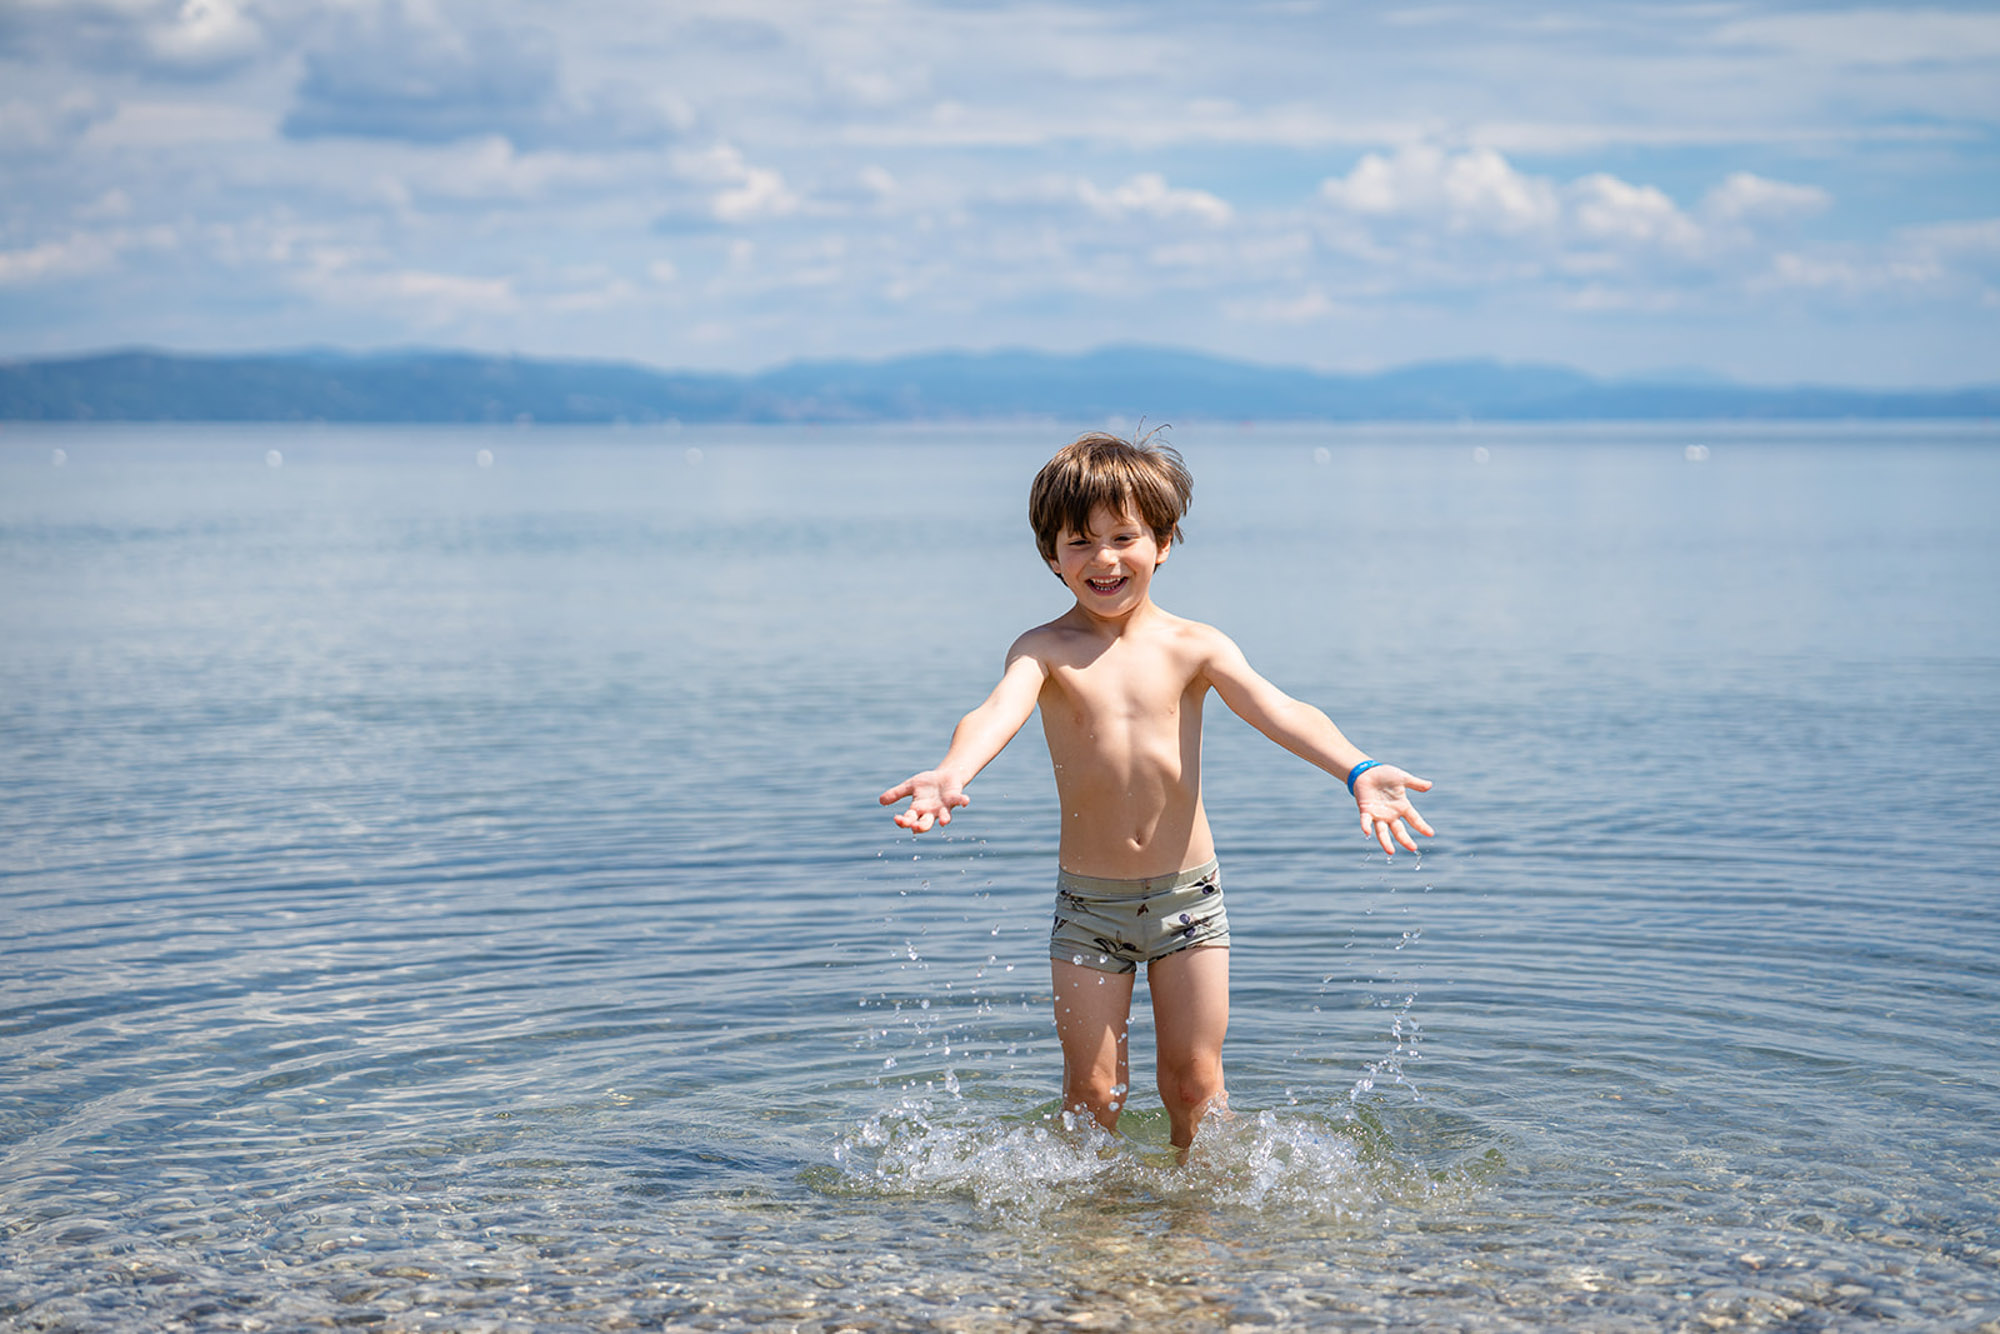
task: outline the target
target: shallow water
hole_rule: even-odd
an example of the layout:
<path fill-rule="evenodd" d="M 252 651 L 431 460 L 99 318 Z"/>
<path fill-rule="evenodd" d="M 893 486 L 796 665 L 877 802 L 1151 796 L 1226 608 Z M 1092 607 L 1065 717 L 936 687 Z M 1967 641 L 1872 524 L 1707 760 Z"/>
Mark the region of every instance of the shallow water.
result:
<path fill-rule="evenodd" d="M 1212 709 L 1207 773 L 1234 929 L 1229 1121 L 1212 1121 L 1185 1167 L 1167 1149 L 1143 1000 L 1135 1016 L 1134 1107 L 1116 1141 L 1061 1125 L 1044 955 L 1055 812 L 1033 727 L 983 778 L 948 838 L 900 836 L 873 794 L 934 757 L 1018 630 L 1063 608 L 1022 522 L 1026 478 L 1063 433 L 1043 428 L 613 431 L 141 427 L 0 430 L 0 1319 L 17 1328 L 773 1329 L 1078 1328 L 2000 1328 L 2000 805 L 1990 771 L 2000 734 L 2000 437 L 1981 427 L 1654 428 L 1181 430 L 1197 508 L 1155 591 L 1166 606 L 1226 627 L 1268 676 L 1325 706 L 1363 745 L 1438 780 L 1424 808 L 1441 833 L 1421 859 L 1368 852 L 1335 785 Z"/>

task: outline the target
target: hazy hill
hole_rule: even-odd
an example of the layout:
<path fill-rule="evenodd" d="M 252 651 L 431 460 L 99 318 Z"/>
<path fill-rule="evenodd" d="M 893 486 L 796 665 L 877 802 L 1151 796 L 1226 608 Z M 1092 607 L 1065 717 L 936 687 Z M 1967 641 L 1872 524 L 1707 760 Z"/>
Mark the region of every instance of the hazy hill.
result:
<path fill-rule="evenodd" d="M 679 372 L 615 363 L 496 357 L 454 352 L 406 351 L 362 355 L 310 352 L 241 356 L 199 356 L 140 350 L 0 364 L 0 420 L 224 420 L 645 422 L 650 421 L 842 421 L 1034 417 L 1093 419 L 1116 415 L 1151 419 L 1525 420 L 2000 416 L 2000 385 L 1940 391 L 1876 391 L 1818 387 L 1773 388 L 1709 379 L 1603 380 L 1563 367 L 1478 360 L 1424 363 L 1366 375 L 1329 374 L 1150 347 L 1112 347 L 1074 356 L 1024 351 L 930 353 L 881 361 L 798 362 L 749 376 Z"/>

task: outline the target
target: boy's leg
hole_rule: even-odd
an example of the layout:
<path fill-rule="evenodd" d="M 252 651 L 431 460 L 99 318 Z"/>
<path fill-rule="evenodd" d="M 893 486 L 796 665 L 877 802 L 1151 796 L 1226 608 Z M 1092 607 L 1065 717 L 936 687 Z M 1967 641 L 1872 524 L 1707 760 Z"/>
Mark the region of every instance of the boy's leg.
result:
<path fill-rule="evenodd" d="M 1158 1087 L 1170 1118 L 1172 1144 L 1186 1150 L 1211 1103 L 1223 1093 L 1221 1051 L 1228 1023 L 1228 947 L 1197 945 L 1147 965 L 1157 1039 Z"/>
<path fill-rule="evenodd" d="M 1061 960 L 1051 960 L 1055 1017 L 1064 1060 L 1062 1101 L 1065 1110 L 1085 1109 L 1103 1128 L 1114 1131 L 1129 1090 L 1128 1031 L 1131 1000 L 1136 973 L 1112 974 Z"/>

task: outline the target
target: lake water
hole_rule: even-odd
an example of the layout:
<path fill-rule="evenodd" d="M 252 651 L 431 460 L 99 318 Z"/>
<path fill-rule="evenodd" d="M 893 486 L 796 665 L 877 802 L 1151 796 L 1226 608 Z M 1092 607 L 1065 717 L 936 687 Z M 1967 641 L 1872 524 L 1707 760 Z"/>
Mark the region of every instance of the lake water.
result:
<path fill-rule="evenodd" d="M 1187 538 L 1155 585 L 1164 606 L 1225 627 L 1270 678 L 1325 707 L 1361 745 L 1437 781 L 1423 808 L 1440 833 L 1421 859 L 1368 851 L 1340 787 L 1212 708 L 1206 794 L 1231 889 L 1234 1005 L 1226 1062 L 1232 1109 L 1177 1166 L 1154 1094 L 1144 999 L 1135 1014 L 1134 1106 L 1116 1143 L 1062 1129 L 1045 961 L 1056 811 L 1035 726 L 980 780 L 949 836 L 912 841 L 873 802 L 882 787 L 933 761 L 1019 631 L 1065 606 L 1024 525 L 1025 490 L 1058 428 L 577 430 L 116 427 L 0 430 L 0 1318 L 19 1329 L 1472 1329 L 2000 1329 L 2000 432 L 1991 427 L 1271 428 L 1175 431 L 1198 482 Z"/>

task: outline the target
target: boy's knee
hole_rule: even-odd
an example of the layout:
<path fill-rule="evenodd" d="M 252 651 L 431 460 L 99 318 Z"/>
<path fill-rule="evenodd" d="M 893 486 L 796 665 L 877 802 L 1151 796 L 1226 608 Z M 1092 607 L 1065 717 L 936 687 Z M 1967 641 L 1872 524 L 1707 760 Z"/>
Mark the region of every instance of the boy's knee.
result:
<path fill-rule="evenodd" d="M 1222 1091 L 1221 1062 L 1211 1059 L 1196 1059 L 1162 1066 L 1159 1081 L 1162 1100 L 1172 1106 L 1192 1110 L 1202 1107 Z"/>
<path fill-rule="evenodd" d="M 1118 1106 L 1124 1101 L 1125 1087 L 1117 1082 L 1115 1074 L 1108 1075 L 1092 1072 L 1080 1078 L 1074 1076 L 1066 1081 L 1065 1103 L 1071 1110 L 1080 1105 L 1086 1105 L 1093 1109 Z"/>

